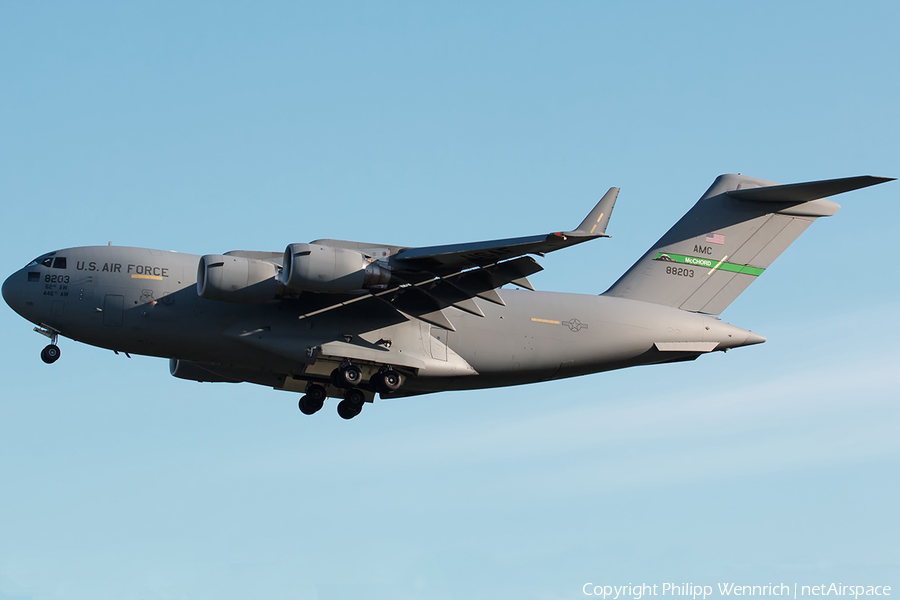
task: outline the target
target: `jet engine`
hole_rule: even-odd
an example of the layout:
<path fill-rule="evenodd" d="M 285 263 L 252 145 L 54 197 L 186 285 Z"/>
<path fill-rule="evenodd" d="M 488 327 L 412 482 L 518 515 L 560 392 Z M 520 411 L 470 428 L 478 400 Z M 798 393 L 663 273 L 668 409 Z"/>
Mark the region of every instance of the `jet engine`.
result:
<path fill-rule="evenodd" d="M 260 303 L 269 301 L 279 297 L 281 290 L 281 284 L 277 277 L 278 269 L 276 265 L 265 261 L 234 256 L 220 255 L 206 255 L 200 258 L 197 277 L 197 292 L 200 297 L 212 300 L 242 303 Z"/>
<path fill-rule="evenodd" d="M 342 248 L 312 244 L 290 244 L 284 252 L 282 281 L 289 289 L 333 293 L 344 293 L 385 286 L 389 283 L 391 275 L 390 267 L 385 264 L 373 261 L 361 252 Z"/>

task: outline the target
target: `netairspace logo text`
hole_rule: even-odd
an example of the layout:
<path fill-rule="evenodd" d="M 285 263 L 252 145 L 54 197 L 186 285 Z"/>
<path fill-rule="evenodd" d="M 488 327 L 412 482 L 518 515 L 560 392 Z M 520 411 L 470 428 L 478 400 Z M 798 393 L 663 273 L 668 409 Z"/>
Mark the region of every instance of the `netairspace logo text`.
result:
<path fill-rule="evenodd" d="M 857 600 L 862 596 L 891 596 L 891 587 L 880 585 L 845 585 L 838 583 L 811 585 L 786 584 L 744 585 L 733 583 L 718 583 L 716 587 L 691 583 L 631 584 L 618 586 L 587 583 L 581 588 L 585 595 L 601 597 L 605 600 L 617 600 L 621 599 L 638 600 L 646 596 L 670 596 L 689 597 L 694 600 L 705 599 L 714 595 L 720 596 L 779 596 L 796 599 L 803 596 L 835 596 L 852 597 Z"/>

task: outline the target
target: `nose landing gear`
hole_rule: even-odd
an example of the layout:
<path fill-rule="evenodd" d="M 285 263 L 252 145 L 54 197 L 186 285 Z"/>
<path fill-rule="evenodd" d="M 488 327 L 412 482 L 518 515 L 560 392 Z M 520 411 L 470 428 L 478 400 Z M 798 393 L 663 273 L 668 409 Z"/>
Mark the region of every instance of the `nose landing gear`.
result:
<path fill-rule="evenodd" d="M 41 360 L 47 364 L 51 364 L 55 362 L 59 359 L 61 352 L 57 344 L 59 332 L 45 325 L 41 325 L 40 327 L 35 327 L 34 331 L 50 339 L 52 342 L 41 351 Z"/>

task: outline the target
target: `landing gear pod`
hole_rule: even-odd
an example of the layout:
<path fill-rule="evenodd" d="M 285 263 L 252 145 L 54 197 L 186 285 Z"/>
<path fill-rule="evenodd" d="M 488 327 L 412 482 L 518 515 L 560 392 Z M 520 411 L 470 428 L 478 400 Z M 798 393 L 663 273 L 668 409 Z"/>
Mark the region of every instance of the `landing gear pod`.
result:
<path fill-rule="evenodd" d="M 241 303 L 261 303 L 273 300 L 279 296 L 282 287 L 277 277 L 277 265 L 265 261 L 234 256 L 218 255 L 206 255 L 199 260 L 197 280 L 197 292 L 200 297 L 212 300 Z"/>
<path fill-rule="evenodd" d="M 169 365 L 170 374 L 177 378 L 201 382 L 224 382 L 235 383 L 240 380 L 223 376 L 208 370 L 199 364 L 174 358 L 170 358 Z"/>
<path fill-rule="evenodd" d="M 314 244 L 299 244 L 289 244 L 284 253 L 282 278 L 285 285 L 290 289 L 331 293 L 344 293 L 385 286 L 389 283 L 391 274 L 389 265 L 373 261 L 361 252 L 346 249 Z"/>

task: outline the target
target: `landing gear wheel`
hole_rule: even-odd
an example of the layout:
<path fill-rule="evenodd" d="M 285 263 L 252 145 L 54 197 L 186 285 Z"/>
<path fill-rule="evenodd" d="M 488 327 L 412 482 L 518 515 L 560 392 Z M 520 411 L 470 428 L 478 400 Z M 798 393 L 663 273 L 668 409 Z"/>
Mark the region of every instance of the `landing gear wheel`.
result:
<path fill-rule="evenodd" d="M 310 384 L 307 388 L 305 395 L 301 397 L 298 404 L 300 411 L 307 415 L 311 415 L 317 412 L 322 408 L 327 397 L 326 389 L 322 386 L 317 384 Z"/>
<path fill-rule="evenodd" d="M 351 419 L 356 416 L 361 412 L 365 399 L 363 392 L 357 389 L 350 389 L 345 395 L 344 399 L 338 404 L 337 411 L 340 417 L 344 419 Z"/>
<path fill-rule="evenodd" d="M 324 402 L 327 397 L 326 389 L 322 386 L 317 384 L 312 384 L 307 387 L 306 395 L 317 402 Z"/>
<path fill-rule="evenodd" d="M 319 411 L 323 407 L 324 401 L 323 399 L 317 399 L 308 394 L 306 394 L 299 399 L 299 408 L 302 413 L 306 415 L 311 415 Z"/>
<path fill-rule="evenodd" d="M 374 381 L 376 389 L 380 394 L 388 394 L 397 391 L 401 386 L 403 381 L 401 375 L 395 371 L 391 370 L 387 370 L 380 373 L 375 376 Z"/>
<path fill-rule="evenodd" d="M 41 359 L 47 364 L 51 364 L 55 362 L 59 359 L 61 353 L 59 347 L 53 344 L 50 344 L 44 348 L 41 352 Z"/>
<path fill-rule="evenodd" d="M 333 383 L 339 387 L 347 389 L 354 388 L 362 382 L 362 373 L 360 369 L 351 364 L 336 369 L 332 374 Z"/>

